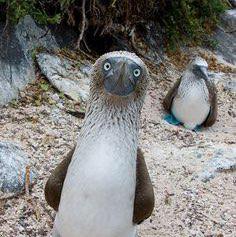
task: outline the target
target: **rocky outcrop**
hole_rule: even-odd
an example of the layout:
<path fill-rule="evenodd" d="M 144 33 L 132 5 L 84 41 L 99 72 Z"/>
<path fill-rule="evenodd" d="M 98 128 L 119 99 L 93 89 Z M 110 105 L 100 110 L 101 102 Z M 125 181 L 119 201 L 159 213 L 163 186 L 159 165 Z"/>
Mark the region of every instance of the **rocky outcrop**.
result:
<path fill-rule="evenodd" d="M 224 89 L 233 93 L 236 93 L 236 77 L 235 79 L 229 80 L 224 82 Z"/>
<path fill-rule="evenodd" d="M 44 29 L 39 27 L 30 16 L 26 16 L 13 28 L 7 32 L 3 32 L 4 30 L 4 26 L 0 26 L 0 32 L 3 36 L 0 43 L 1 48 L 0 53 L 0 106 L 8 103 L 13 99 L 17 98 L 19 91 L 25 87 L 28 83 L 34 80 L 35 76 L 32 55 L 35 49 L 41 47 L 49 49 L 54 49 L 58 47 L 58 45 L 54 37 L 47 28 Z"/>
<path fill-rule="evenodd" d="M 229 33 L 236 33 L 236 9 L 230 9 L 232 10 L 227 10 L 222 16 L 221 18 L 222 22 L 222 23 L 224 27 L 227 31 Z"/>
<path fill-rule="evenodd" d="M 87 101 L 89 93 L 89 77 L 92 66 L 91 64 L 85 64 L 81 62 L 69 60 L 65 58 L 59 57 L 59 56 L 46 53 L 41 53 L 37 55 L 36 59 L 41 71 L 47 78 L 52 85 L 61 92 L 67 96 L 75 101 L 79 102 L 83 102 Z"/>
<path fill-rule="evenodd" d="M 202 181 L 206 182 L 215 177 L 218 173 L 223 172 L 231 172 L 236 170 L 236 149 L 234 148 L 226 148 L 223 147 L 215 149 L 215 150 L 211 158 L 204 164 L 204 168 L 203 169 L 198 175 L 198 176 Z"/>
<path fill-rule="evenodd" d="M 27 155 L 19 146 L 14 143 L 8 142 L 0 142 L 0 198 L 5 197 L 3 196 L 7 193 L 12 193 L 14 194 L 19 192 L 23 189 L 25 185 L 26 175 L 26 171 L 28 163 L 27 159 Z M 32 172 L 30 175 L 30 179 L 32 180 Z"/>
<path fill-rule="evenodd" d="M 216 54 L 220 55 L 226 61 L 230 63 L 235 65 L 236 63 L 236 9 L 232 9 L 227 11 L 222 15 L 221 20 L 222 25 L 218 27 L 214 34 L 213 39 L 217 40 Z"/>

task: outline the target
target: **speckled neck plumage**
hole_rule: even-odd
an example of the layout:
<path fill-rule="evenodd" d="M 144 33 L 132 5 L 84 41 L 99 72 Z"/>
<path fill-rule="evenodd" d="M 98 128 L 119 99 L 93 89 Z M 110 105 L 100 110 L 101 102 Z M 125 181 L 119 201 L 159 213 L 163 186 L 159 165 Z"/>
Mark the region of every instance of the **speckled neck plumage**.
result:
<path fill-rule="evenodd" d="M 100 93 L 91 91 L 91 95 L 89 100 L 85 119 L 84 124 L 81 130 L 79 138 L 79 143 L 81 144 L 87 140 L 91 139 L 95 139 L 105 132 L 109 130 L 114 130 L 115 136 L 119 136 L 126 140 L 125 144 L 133 146 L 133 151 L 136 152 L 138 139 L 138 134 L 140 118 L 140 114 L 143 103 L 143 99 L 134 101 L 136 98 L 113 98 L 113 96 L 105 95 L 101 92 Z M 130 138 L 133 141 L 129 141 Z"/>
<path fill-rule="evenodd" d="M 200 88 L 202 90 L 202 94 L 206 97 L 204 97 L 207 102 L 208 98 L 208 93 L 207 89 L 205 85 L 204 79 L 197 78 L 190 70 L 189 70 L 184 73 L 184 74 L 178 90 L 178 95 L 179 97 L 183 97 L 187 95 L 189 92 L 189 90 L 190 88 L 195 86 Z"/>

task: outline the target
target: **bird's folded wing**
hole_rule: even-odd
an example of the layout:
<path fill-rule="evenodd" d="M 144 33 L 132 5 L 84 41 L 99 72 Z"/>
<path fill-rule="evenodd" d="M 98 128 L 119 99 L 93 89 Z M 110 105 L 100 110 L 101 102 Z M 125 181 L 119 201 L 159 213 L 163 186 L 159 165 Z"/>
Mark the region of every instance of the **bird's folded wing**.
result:
<path fill-rule="evenodd" d="M 52 172 L 48 180 L 47 181 L 45 188 L 45 198 L 48 204 L 56 211 L 57 211 L 59 206 L 61 195 L 62 190 L 64 181 L 67 173 L 68 167 L 71 161 L 73 154 L 75 150 L 75 146 L 66 156 L 63 160 Z"/>
<path fill-rule="evenodd" d="M 136 179 L 136 185 L 135 198 L 134 205 L 133 222 L 137 224 L 139 224 L 150 216 L 154 208 L 154 194 L 153 187 L 151 181 L 145 161 L 144 156 L 140 148 L 138 148 L 137 158 Z"/>
<path fill-rule="evenodd" d="M 208 87 L 209 95 L 210 111 L 208 116 L 204 122 L 203 125 L 206 127 L 212 126 L 215 122 L 217 117 L 217 93 L 216 88 L 214 84 L 211 80 L 207 80 L 206 83 L 207 89 Z"/>
<path fill-rule="evenodd" d="M 178 91 L 179 86 L 181 81 L 181 78 L 179 78 L 175 83 L 173 86 L 168 92 L 166 96 L 163 101 L 163 104 L 164 108 L 167 112 L 171 112 L 171 110 L 172 102 Z"/>
<path fill-rule="evenodd" d="M 154 195 L 153 188 L 148 172 L 144 158 L 141 150 L 138 148 L 136 175 L 137 175 L 136 190 L 135 195 L 134 210 L 133 221 L 135 224 L 139 224 L 150 216 L 153 210 L 154 206 Z M 62 190 L 68 167 L 71 161 L 75 148 L 73 148 L 63 160 L 56 168 L 51 174 L 46 184 L 45 189 L 45 197 L 48 204 L 56 211 L 58 210 Z"/>

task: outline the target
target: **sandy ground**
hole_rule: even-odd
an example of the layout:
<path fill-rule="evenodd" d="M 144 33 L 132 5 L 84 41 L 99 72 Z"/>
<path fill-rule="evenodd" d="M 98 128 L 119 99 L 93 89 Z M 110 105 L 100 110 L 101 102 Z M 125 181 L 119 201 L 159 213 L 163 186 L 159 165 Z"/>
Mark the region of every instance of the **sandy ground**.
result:
<path fill-rule="evenodd" d="M 162 100 L 166 92 L 178 75 L 174 70 L 170 69 L 163 73 L 157 74 L 158 78 L 152 79 L 145 103 L 142 115 L 142 127 L 140 131 L 140 147 L 144 150 L 147 163 L 155 190 L 155 209 L 151 217 L 139 226 L 139 235 L 143 237 L 152 237 L 156 236 L 167 237 L 236 237 L 236 171 L 221 172 L 207 182 L 203 182 L 198 176 L 207 166 L 208 162 L 214 155 L 216 151 L 222 151 L 224 157 L 224 151 L 235 151 L 236 145 L 236 123 L 235 119 L 236 113 L 235 94 L 224 89 L 223 81 L 236 76 L 232 73 L 223 74 L 224 80 L 220 80 L 217 84 L 219 101 L 219 114 L 217 123 L 213 127 L 197 133 L 168 124 L 163 119 Z M 21 95 L 20 101 L 1 109 L 0 118 L 0 140 L 19 142 L 23 148 L 29 155 L 31 167 L 37 172 L 37 180 L 28 196 L 24 193 L 14 198 L 0 201 L 0 237 L 19 237 L 28 236 L 33 237 L 50 236 L 53 220 L 55 214 L 45 201 L 43 191 L 44 186 L 50 171 L 55 167 L 74 144 L 83 120 L 72 116 L 66 112 L 66 108 L 73 107 L 74 103 L 65 98 L 60 98 L 55 90 L 50 88 L 44 92 L 40 86 L 41 80 L 37 80 L 35 84 L 29 86 Z"/>

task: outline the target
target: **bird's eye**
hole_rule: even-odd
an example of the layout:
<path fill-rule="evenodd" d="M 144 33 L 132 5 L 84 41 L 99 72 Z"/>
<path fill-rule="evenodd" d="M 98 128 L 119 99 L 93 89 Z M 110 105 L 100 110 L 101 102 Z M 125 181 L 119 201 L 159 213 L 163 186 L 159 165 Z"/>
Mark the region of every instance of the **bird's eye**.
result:
<path fill-rule="evenodd" d="M 104 65 L 104 69 L 105 71 L 109 71 L 111 68 L 111 64 L 108 62 L 107 61 Z"/>
<path fill-rule="evenodd" d="M 135 77 L 139 77 L 141 73 L 140 69 L 136 68 L 133 72 L 133 74 Z"/>

